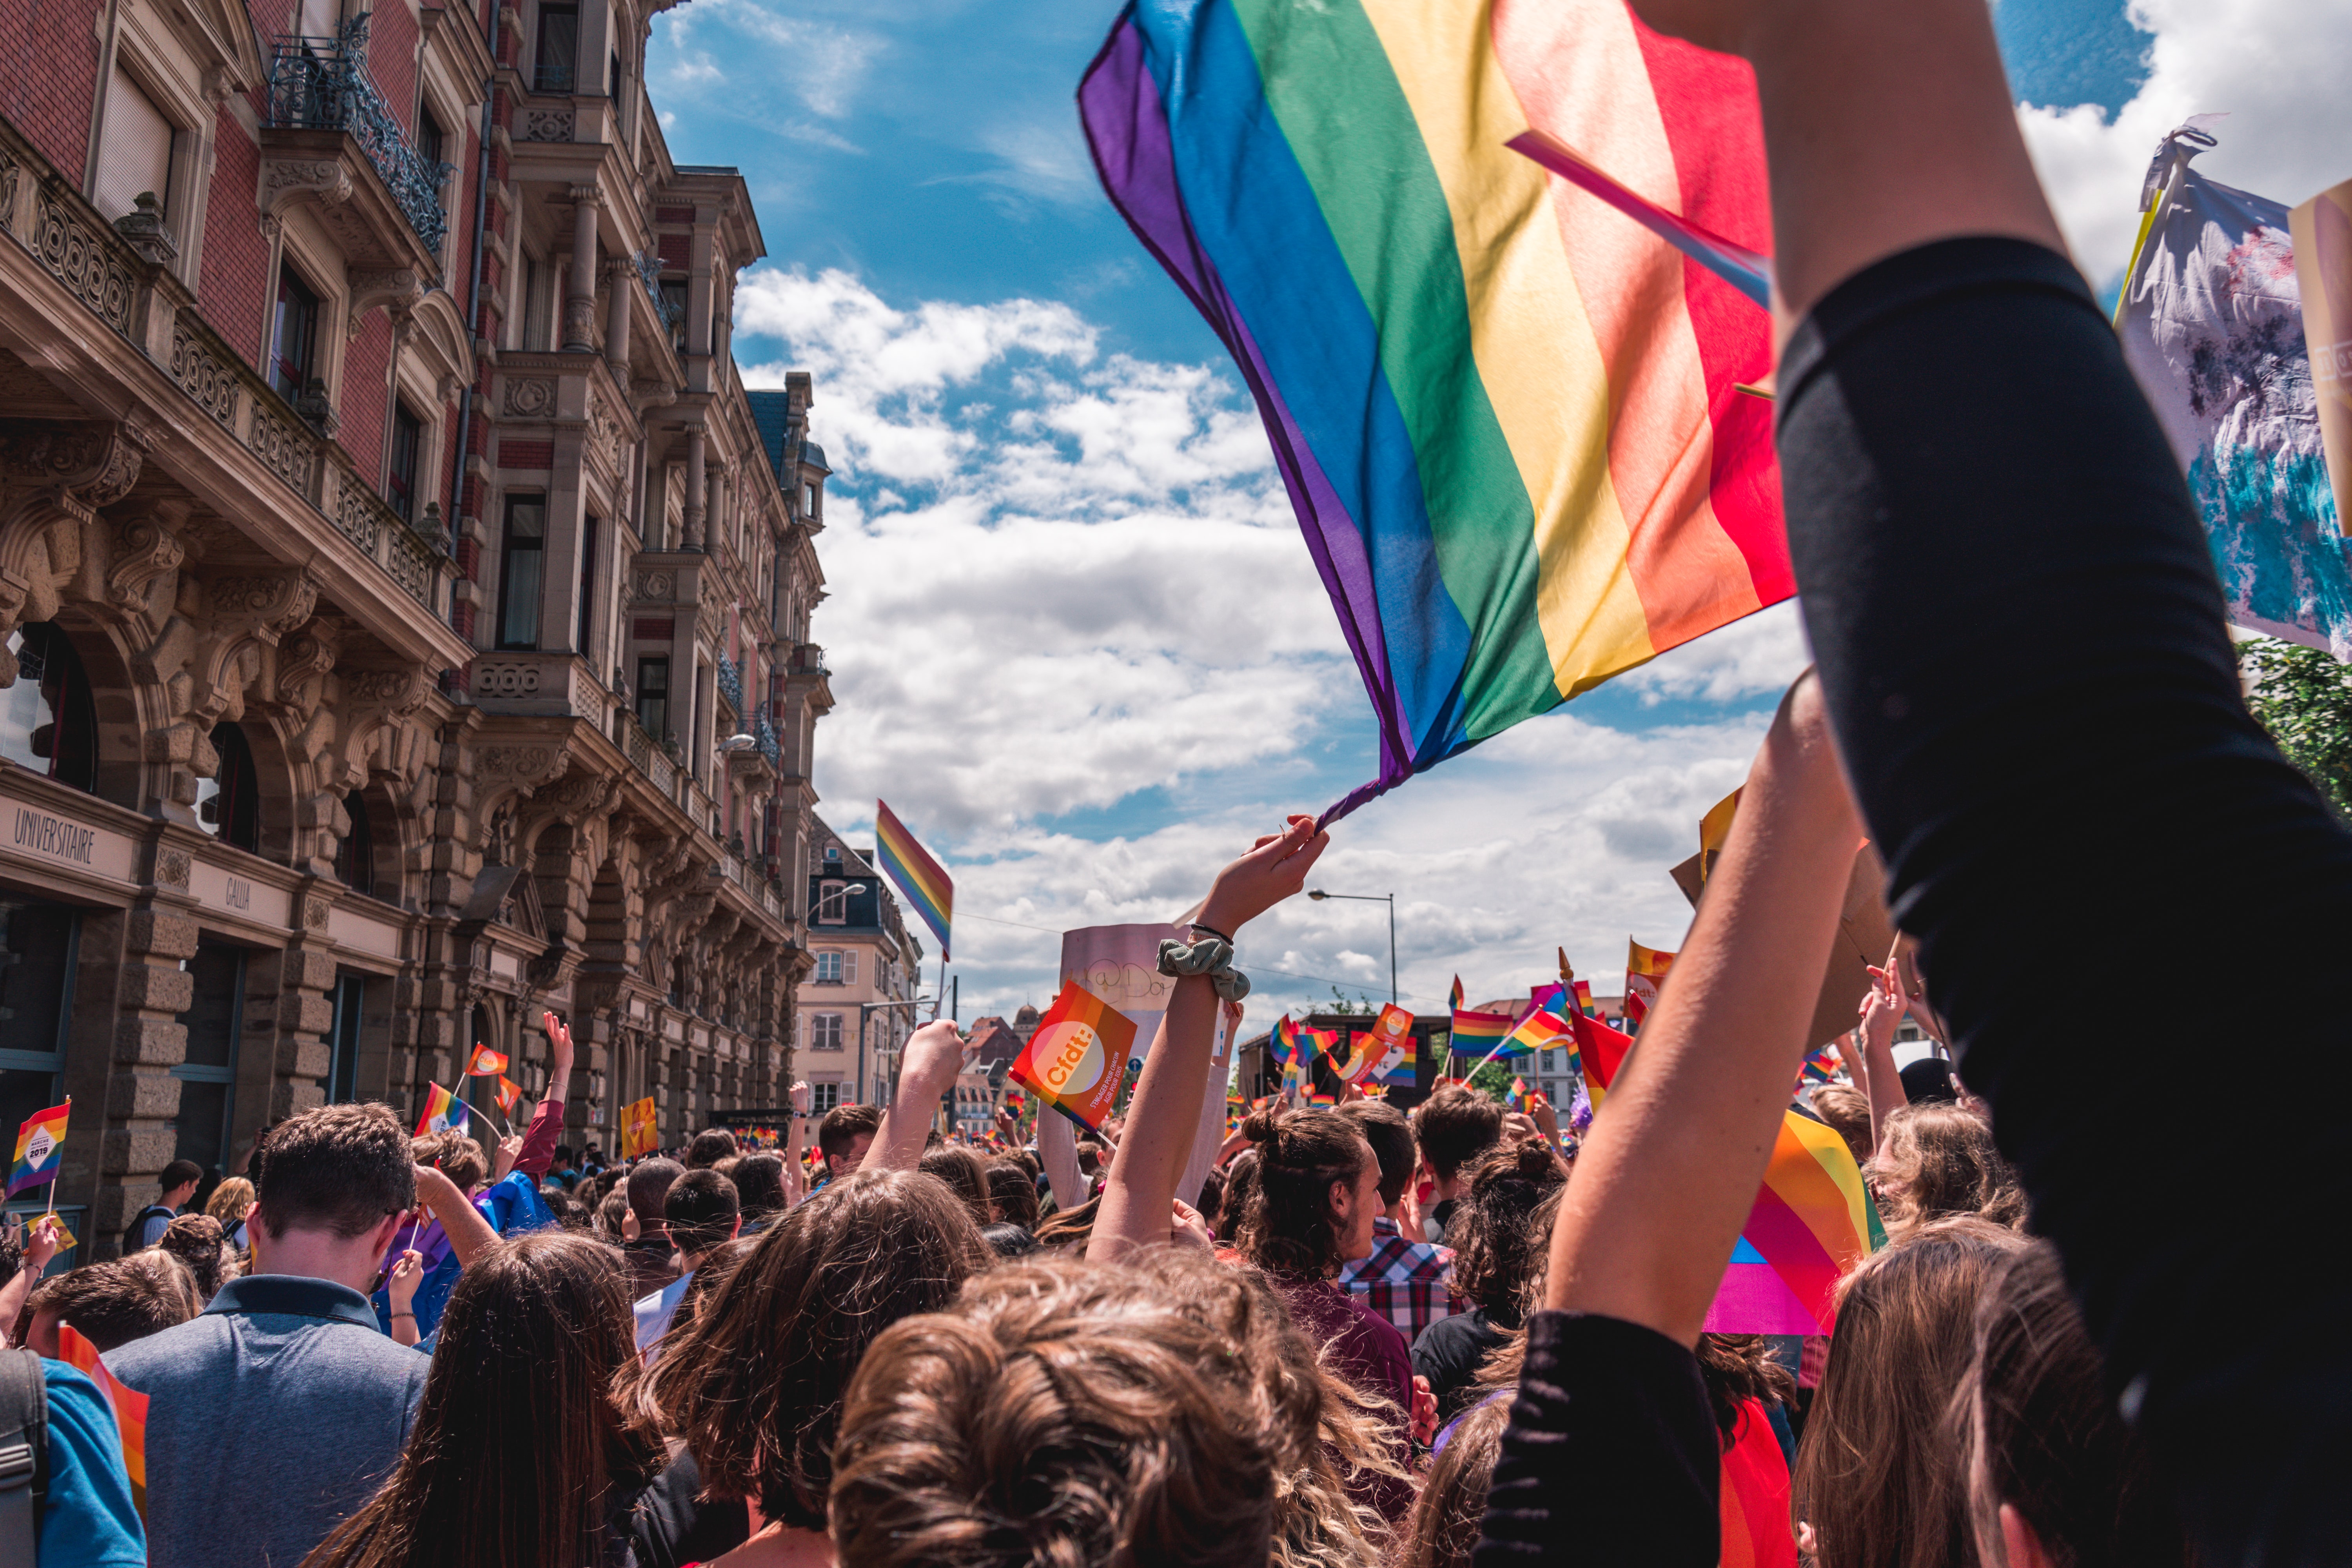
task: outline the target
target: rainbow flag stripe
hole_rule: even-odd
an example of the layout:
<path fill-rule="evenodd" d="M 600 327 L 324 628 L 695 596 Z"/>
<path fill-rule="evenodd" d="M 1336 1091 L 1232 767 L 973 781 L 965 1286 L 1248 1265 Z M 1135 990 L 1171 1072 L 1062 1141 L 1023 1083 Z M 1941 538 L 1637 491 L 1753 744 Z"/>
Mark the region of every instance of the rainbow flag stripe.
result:
<path fill-rule="evenodd" d="M 1547 1008 L 1537 1008 L 1514 1027 L 1496 1055 L 1505 1058 L 1528 1057 L 1546 1048 L 1559 1045 L 1570 1037 L 1570 1026 L 1558 1014 Z"/>
<path fill-rule="evenodd" d="M 95 1383 L 114 1416 L 134 1506 L 143 1521 L 146 1479 L 144 1440 L 150 1397 L 121 1383 L 106 1367 L 97 1348 L 69 1324 L 58 1325 L 58 1359 L 82 1372 Z"/>
<path fill-rule="evenodd" d="M 1765 1178 L 1704 1325 L 1706 1332 L 1831 1333 L 1835 1327 L 1834 1290 L 1838 1279 L 1882 1242 L 1884 1232 L 1852 1153 L 1839 1135 L 1809 1113 L 1793 1108 L 1784 1115 Z"/>
<path fill-rule="evenodd" d="M 1133 0 L 1085 76 L 1078 102 L 1096 166 L 1114 205 L 1219 335 L 1252 390 L 1300 523 L 1370 697 L 1382 742 L 1379 774 L 1325 814 L 1328 821 L 1423 770 L 1678 644 L 1787 596 L 1794 588 L 1782 532 L 1769 405 L 1734 390 L 1770 368 L 1767 315 L 1710 266 L 1767 245 L 1770 227 L 1759 116 L 1749 68 L 1648 30 L 1619 0 L 1431 5 L 1424 0 Z M 1539 130 L 1630 195 L 1630 203 L 1542 169 L 1507 143 Z M 1626 214 L 1635 207 L 1701 232 L 1723 255 L 1702 266 Z"/>
<path fill-rule="evenodd" d="M 69 1099 L 66 1103 L 37 1111 L 21 1124 L 6 1193 L 12 1198 L 18 1191 L 52 1181 L 58 1173 L 63 1142 L 67 1134 L 71 1103 Z"/>
<path fill-rule="evenodd" d="M 953 883 L 940 864 L 922 847 L 887 805 L 877 800 L 876 832 L 880 866 L 905 896 L 940 944 L 942 960 L 949 958 Z"/>
<path fill-rule="evenodd" d="M 1286 1065 L 1299 1058 L 1299 1029 L 1286 1012 L 1269 1033 L 1269 1049 L 1277 1064 Z"/>
<path fill-rule="evenodd" d="M 1510 1014 L 1479 1012 L 1456 1008 L 1451 1015 L 1451 1054 L 1458 1056 L 1482 1056 L 1510 1035 L 1516 1022 Z"/>
<path fill-rule="evenodd" d="M 1406 1036 L 1394 1058 L 1378 1070 L 1378 1081 L 1384 1087 L 1415 1087 L 1418 1081 L 1419 1065 L 1419 1044 L 1417 1037 Z"/>
<path fill-rule="evenodd" d="M 462 1131 L 466 1113 L 452 1092 L 436 1084 L 429 1085 L 423 1110 L 414 1133 L 415 1137 L 422 1138 L 447 1130 L 454 1125 Z"/>

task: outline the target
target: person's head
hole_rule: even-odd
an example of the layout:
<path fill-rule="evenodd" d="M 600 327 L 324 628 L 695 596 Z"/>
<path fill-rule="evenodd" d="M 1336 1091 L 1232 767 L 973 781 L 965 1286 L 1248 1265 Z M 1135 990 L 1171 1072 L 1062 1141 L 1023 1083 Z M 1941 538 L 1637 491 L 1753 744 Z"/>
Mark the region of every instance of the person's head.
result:
<path fill-rule="evenodd" d="M 987 1165 L 988 1195 L 1002 1221 L 1034 1232 L 1040 1221 L 1041 1205 L 1034 1177 L 1023 1166 L 1003 1160 Z"/>
<path fill-rule="evenodd" d="M 616 1186 L 603 1196 L 594 1211 L 593 1223 L 596 1233 L 604 1239 L 617 1245 L 625 1239 L 625 1219 L 629 1212 L 626 1194 L 624 1188 Z"/>
<path fill-rule="evenodd" d="M 114 1260 L 83 1266 L 44 1279 L 27 1300 L 31 1325 L 26 1342 L 42 1355 L 55 1360 L 59 1355 L 58 1327 L 68 1323 L 101 1352 L 189 1321 L 203 1309 L 188 1268 L 167 1251 L 150 1247 Z"/>
<path fill-rule="evenodd" d="M 1483 1309 L 1498 1327 L 1516 1327 L 1521 1322 L 1528 1282 L 1549 1246 L 1549 1226 L 1538 1232 L 1534 1217 L 1548 1196 L 1566 1184 L 1559 1164 L 1539 1139 L 1503 1142 L 1487 1151 L 1465 1170 L 1466 1192 L 1447 1226 L 1448 1243 L 1455 1248 L 1454 1277 L 1456 1291 Z"/>
<path fill-rule="evenodd" d="M 731 1181 L 711 1169 L 688 1171 L 668 1186 L 664 1198 L 664 1220 L 672 1246 L 691 1263 L 734 1237 L 740 1226 L 740 1210 L 739 1195 Z"/>
<path fill-rule="evenodd" d="M 1417 1151 L 1410 1125 L 1404 1114 L 1383 1100 L 1367 1100 L 1349 1102 L 1339 1108 L 1366 1139 L 1380 1167 L 1380 1197 L 1384 1209 L 1392 1209 L 1401 1202 L 1416 1169 Z"/>
<path fill-rule="evenodd" d="M 657 1472 L 666 1456 L 655 1432 L 629 1417 L 608 1394 L 616 1374 L 635 1363 L 634 1318 L 617 1257 L 600 1242 L 544 1228 L 500 1245 L 463 1269 L 439 1323 L 436 1353 L 400 1463 L 381 1489 L 306 1561 L 315 1568 L 481 1568 L 520 1563 L 586 1563 L 602 1560 L 611 1492 Z"/>
<path fill-rule="evenodd" d="M 831 1532 L 841 1568 L 992 1568 L 1010 1563 L 1129 1563 L 1138 1567 L 1261 1568 L 1272 1563 L 1365 1563 L 1372 1557 L 1323 1440 L 1345 1415 L 1314 1352 L 1261 1278 L 1179 1248 L 1151 1248 L 1118 1265 L 1039 1258 L 976 1276 L 943 1310 L 902 1321 L 876 1339 L 849 1388 L 834 1456 Z"/>
<path fill-rule="evenodd" d="M 2065 1282 L 2058 1256 L 2047 1242 L 2034 1241 L 2011 1257 L 1988 1288 L 1976 1317 L 1974 1364 L 1953 1409 L 1968 1473 L 1974 1541 L 1984 1568 L 2184 1568 L 2192 1559 L 2138 1434 L 2123 1420 L 2107 1388 L 2104 1363 Z"/>
<path fill-rule="evenodd" d="M 843 1390 L 874 1337 L 900 1318 L 938 1310 L 992 1258 L 967 1205 L 938 1179 L 917 1173 L 882 1170 L 838 1180 L 776 1219 L 753 1241 L 688 1324 L 674 1327 L 641 1391 L 670 1433 L 687 1440 L 709 1495 L 755 1499 L 764 1518 L 803 1529 L 824 1530 L 835 1430 Z"/>
<path fill-rule="evenodd" d="M 1827 1083 L 1815 1086 L 1810 1093 L 1810 1104 L 1820 1119 L 1841 1137 L 1859 1165 L 1867 1163 L 1872 1157 L 1873 1136 L 1868 1099 L 1858 1089 L 1847 1084 Z"/>
<path fill-rule="evenodd" d="M 554 1149 L 552 1169 L 560 1172 L 572 1166 L 574 1160 L 574 1152 L 569 1144 L 558 1143 Z"/>
<path fill-rule="evenodd" d="M 1438 1089 L 1412 1114 L 1411 1124 L 1422 1158 L 1440 1181 L 1456 1181 L 1463 1166 L 1501 1140 L 1504 1118 L 1501 1107 L 1487 1096 L 1460 1085 L 1448 1085 Z"/>
<path fill-rule="evenodd" d="M 1090 1239 L 1092 1227 L 1099 1212 L 1100 1199 L 1097 1195 L 1070 1208 L 1061 1210 L 1043 1219 L 1034 1236 L 1040 1248 L 1083 1257 Z"/>
<path fill-rule="evenodd" d="M 301 1111 L 267 1131 L 257 1142 L 250 1163 L 256 1197 L 247 1217 L 255 1273 L 303 1273 L 363 1288 L 372 1287 L 383 1254 L 416 1200 L 415 1171 L 409 1139 L 396 1116 L 383 1104 L 343 1103 Z"/>
<path fill-rule="evenodd" d="M 1508 1423 L 1509 1398 L 1487 1397 L 1470 1408 L 1441 1436 L 1444 1446 L 1433 1458 L 1397 1550 L 1391 1560 L 1393 1568 L 1469 1568 L 1481 1527 L 1503 1433 Z"/>
<path fill-rule="evenodd" d="M 1918 1226 L 1958 1215 L 1976 1215 L 2003 1225 L 2022 1226 L 2027 1202 L 2015 1173 L 1995 1147 L 1990 1125 L 1981 1115 L 1952 1103 L 1932 1103 L 1904 1106 L 1887 1119 L 1873 1171 L 1888 1234 L 1897 1237 Z"/>
<path fill-rule="evenodd" d="M 1224 1170 L 1212 1167 L 1204 1175 L 1202 1186 L 1194 1200 L 1194 1205 L 1213 1236 L 1222 1234 L 1221 1223 L 1226 1187 L 1226 1173 Z"/>
<path fill-rule="evenodd" d="M 194 1162 L 186 1159 L 174 1159 L 164 1167 L 158 1178 L 161 1194 L 158 1201 L 165 1206 L 178 1208 L 187 1204 L 204 1177 L 203 1168 Z"/>
<path fill-rule="evenodd" d="M 188 1214 L 174 1217 L 155 1247 L 178 1258 L 188 1268 L 200 1307 L 209 1302 L 233 1269 L 233 1258 L 226 1244 L 224 1228 L 219 1221 L 208 1215 Z"/>
<path fill-rule="evenodd" d="M 1908 1568 L 1974 1568 L 1962 1458 L 1947 1410 L 1972 1360 L 1977 1308 L 1993 1278 L 2027 1242 L 2014 1231 L 1977 1218 L 1958 1218 L 1930 1224 L 1864 1260 L 1838 1287 L 1836 1324 L 1823 1376 L 1808 1415 L 1792 1476 L 1794 1514 L 1809 1527 L 1822 1568 L 1899 1562 Z"/>
<path fill-rule="evenodd" d="M 745 1226 L 756 1226 L 786 1207 L 785 1165 L 781 1156 L 772 1152 L 758 1152 L 739 1158 L 728 1176 L 736 1187 Z"/>
<path fill-rule="evenodd" d="M 1259 1156 L 1257 1184 L 1249 1211 L 1241 1217 L 1238 1249 L 1256 1266 L 1281 1273 L 1328 1278 L 1345 1260 L 1368 1255 L 1373 1239 L 1371 1222 L 1380 1213 L 1380 1166 L 1354 1122 L 1336 1110 L 1321 1108 L 1295 1110 L 1268 1107 L 1253 1113 L 1243 1125 Z"/>
<path fill-rule="evenodd" d="M 1226 1165 L 1220 1210 L 1213 1233 L 1218 1240 L 1230 1245 L 1236 1241 L 1243 1217 L 1255 1199 L 1260 1162 L 1255 1148 L 1244 1148 Z"/>
<path fill-rule="evenodd" d="M 461 1191 L 471 1194 L 487 1183 L 492 1166 L 479 1142 L 453 1129 L 413 1140 L 413 1152 L 415 1164 L 441 1170 Z"/>
<path fill-rule="evenodd" d="M 969 1147 L 960 1144 L 944 1144 L 927 1151 L 920 1156 L 918 1169 L 944 1182 L 971 1209 L 975 1226 L 992 1224 L 1000 1217 L 992 1207 L 989 1180 L 984 1162 Z"/>
<path fill-rule="evenodd" d="M 737 1157 L 738 1146 L 732 1131 L 722 1129 L 708 1129 L 697 1134 L 689 1145 L 684 1163 L 688 1171 L 709 1169 L 725 1160 Z"/>
<path fill-rule="evenodd" d="M 684 1168 L 675 1161 L 657 1157 L 638 1161 L 627 1173 L 625 1187 L 626 1206 L 636 1215 L 642 1237 L 656 1236 L 665 1218 L 664 1204 L 668 1188 L 685 1174 Z"/>
<path fill-rule="evenodd" d="M 982 1227 L 982 1234 L 992 1253 L 999 1259 L 1013 1259 L 1024 1257 L 1039 1249 L 1038 1240 L 1026 1227 L 1014 1223 L 999 1222 Z"/>
<path fill-rule="evenodd" d="M 220 1221 L 225 1228 L 232 1230 L 244 1218 L 253 1204 L 255 1190 L 251 1182 L 245 1177 L 232 1176 L 224 1180 L 215 1191 L 205 1208 L 206 1214 Z"/>
<path fill-rule="evenodd" d="M 826 1112 L 818 1124 L 817 1142 L 829 1176 L 836 1181 L 857 1171 L 880 1125 L 882 1112 L 878 1107 L 851 1104 L 836 1106 Z"/>
<path fill-rule="evenodd" d="M 1102 1173 L 1108 1149 L 1099 1142 L 1091 1138 L 1080 1138 L 1075 1145 L 1080 1173 L 1090 1180 Z"/>
<path fill-rule="evenodd" d="M 1950 1062 L 1931 1055 L 1916 1060 L 1900 1068 L 1899 1075 L 1908 1103 L 1917 1105 L 1958 1100 L 1958 1093 Z"/>
<path fill-rule="evenodd" d="M 1697 1348 L 1697 1359 L 1725 1452 L 1735 1444 L 1741 1410 L 1751 1402 L 1785 1405 L 1795 1399 L 1797 1378 L 1775 1358 L 1770 1340 L 1763 1334 L 1702 1333 Z"/>

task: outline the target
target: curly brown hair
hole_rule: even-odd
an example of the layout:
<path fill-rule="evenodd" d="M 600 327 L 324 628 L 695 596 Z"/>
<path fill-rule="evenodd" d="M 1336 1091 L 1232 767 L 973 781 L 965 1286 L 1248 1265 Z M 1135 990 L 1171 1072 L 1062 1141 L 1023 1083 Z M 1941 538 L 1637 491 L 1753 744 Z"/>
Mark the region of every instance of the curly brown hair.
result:
<path fill-rule="evenodd" d="M 675 1326 L 641 1394 L 658 1413 L 666 1430 L 688 1442 L 710 1496 L 756 1499 L 763 1516 L 798 1529 L 824 1530 L 835 1432 L 844 1390 L 875 1337 L 902 1318 L 940 1310 L 992 1257 L 966 1205 L 940 1179 L 915 1172 L 864 1170 L 830 1185 L 771 1223 L 683 1329 Z"/>
<path fill-rule="evenodd" d="M 1236 1240 L 1239 1251 L 1255 1266 L 1278 1273 L 1327 1279 L 1342 1264 L 1339 1237 L 1332 1220 L 1329 1193 L 1334 1183 L 1356 1181 L 1373 1157 L 1369 1142 L 1350 1120 L 1331 1108 L 1287 1110 L 1272 1106 L 1252 1113 L 1242 1127 L 1259 1155 L 1256 1184 L 1240 1221 Z"/>
<path fill-rule="evenodd" d="M 1198 1253 L 1163 1247 L 1131 1255 L 1118 1265 L 1040 1258 L 973 1278 L 948 1310 L 903 1321 L 877 1337 L 851 1384 L 842 1415 L 831 1500 L 832 1537 L 843 1568 L 1014 1568 L 1014 1564 L 1249 1565 L 1362 1564 L 1372 1557 L 1364 1519 L 1347 1500 L 1339 1456 L 1369 1449 L 1360 1415 L 1260 1275 L 1222 1267 Z"/>
<path fill-rule="evenodd" d="M 1538 1234 L 1533 1219 L 1547 1197 L 1565 1185 L 1567 1178 L 1557 1159 L 1540 1139 L 1528 1139 L 1496 1146 L 1469 1166 L 1469 1191 L 1447 1225 L 1448 1242 L 1454 1247 L 1454 1280 L 1456 1290 L 1484 1309 L 1497 1327 L 1517 1327 L 1523 1320 L 1527 1282 L 1549 1244 L 1549 1234 Z"/>
<path fill-rule="evenodd" d="M 1972 1215 L 2011 1228 L 2022 1227 L 2028 1205 L 2017 1175 L 1995 1147 L 1990 1124 L 1981 1113 L 1949 1102 L 1927 1102 L 1905 1106 L 1889 1117 L 1871 1168 L 1889 1237 L 1895 1239 L 1924 1225 L 1942 1218 Z"/>

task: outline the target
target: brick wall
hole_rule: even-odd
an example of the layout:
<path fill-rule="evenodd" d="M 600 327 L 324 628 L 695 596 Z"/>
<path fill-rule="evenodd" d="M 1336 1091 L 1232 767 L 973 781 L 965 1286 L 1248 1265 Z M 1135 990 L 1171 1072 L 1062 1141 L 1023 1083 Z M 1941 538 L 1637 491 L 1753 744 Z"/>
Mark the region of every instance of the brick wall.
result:
<path fill-rule="evenodd" d="M 82 177 L 95 93 L 102 7 L 99 0 L 0 0 L 0 111 L 70 181 L 78 184 Z"/>
<path fill-rule="evenodd" d="M 420 30 L 408 5 L 402 3 L 376 5 L 372 13 L 367 69 L 400 124 L 414 136 L 415 127 Z"/>
<path fill-rule="evenodd" d="M 381 488 L 384 424 L 387 416 L 392 331 L 386 311 L 377 308 L 363 318 L 359 337 L 346 347 L 338 395 L 339 442 L 372 485 Z"/>
<path fill-rule="evenodd" d="M 257 199 L 258 149 L 228 105 L 224 105 L 217 115 L 215 171 L 209 192 L 197 294 L 200 313 L 247 363 L 259 367 L 264 348 L 260 341 L 263 307 L 271 282 L 268 277 L 268 244 L 259 232 Z"/>

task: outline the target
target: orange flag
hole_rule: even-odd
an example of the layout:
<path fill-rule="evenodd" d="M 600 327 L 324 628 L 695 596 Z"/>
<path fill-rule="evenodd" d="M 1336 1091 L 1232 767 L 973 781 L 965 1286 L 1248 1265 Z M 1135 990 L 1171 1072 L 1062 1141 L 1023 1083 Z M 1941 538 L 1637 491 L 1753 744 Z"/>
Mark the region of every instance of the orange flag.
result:
<path fill-rule="evenodd" d="M 135 1507 L 145 1519 L 145 1469 L 144 1439 L 150 1397 L 122 1384 L 106 1368 L 96 1347 L 68 1323 L 58 1327 L 59 1359 L 83 1372 L 95 1383 L 113 1413 Z"/>
<path fill-rule="evenodd" d="M 478 1043 L 467 1070 L 467 1076 L 496 1076 L 504 1072 L 509 1065 L 509 1058 L 506 1055 L 494 1051 L 484 1044 Z"/>

